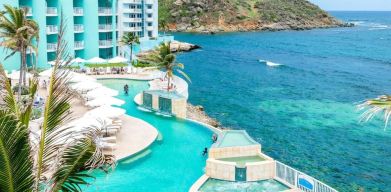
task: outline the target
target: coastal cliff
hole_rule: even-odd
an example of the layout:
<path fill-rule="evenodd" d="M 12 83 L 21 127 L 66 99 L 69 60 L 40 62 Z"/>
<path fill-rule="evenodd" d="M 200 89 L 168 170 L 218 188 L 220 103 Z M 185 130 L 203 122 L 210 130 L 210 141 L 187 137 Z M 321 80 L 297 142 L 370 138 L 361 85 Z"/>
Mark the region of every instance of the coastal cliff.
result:
<path fill-rule="evenodd" d="M 351 25 L 340 21 L 330 15 L 315 5 L 305 0 L 248 0 L 246 1 L 240 0 L 159 0 L 159 21 L 161 30 L 184 32 L 223 32 L 244 31 L 267 30 L 301 30 L 317 28 L 342 27 Z"/>

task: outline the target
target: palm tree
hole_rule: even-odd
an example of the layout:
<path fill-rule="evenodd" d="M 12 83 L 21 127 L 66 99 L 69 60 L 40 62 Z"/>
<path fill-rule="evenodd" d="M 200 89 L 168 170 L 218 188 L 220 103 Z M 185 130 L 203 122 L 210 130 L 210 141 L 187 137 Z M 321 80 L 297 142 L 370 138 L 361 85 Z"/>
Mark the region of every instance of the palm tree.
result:
<path fill-rule="evenodd" d="M 152 63 L 159 69 L 165 71 L 165 78 L 167 78 L 168 82 L 167 91 L 169 91 L 171 86 L 171 81 L 174 76 L 174 71 L 176 71 L 182 75 L 190 82 L 192 82 L 191 81 L 188 75 L 183 71 L 184 67 L 184 64 L 176 62 L 176 58 L 175 54 L 171 52 L 170 42 L 166 43 L 162 43 L 158 48 L 157 51 L 154 52 L 146 58 L 146 62 Z"/>
<path fill-rule="evenodd" d="M 71 59 L 66 52 L 67 46 L 62 42 L 63 32 L 62 23 L 60 28 L 56 63 L 53 68 L 44 109 L 43 121 L 40 126 L 40 130 L 36 139 L 30 139 L 32 135 L 29 129 L 29 124 L 32 108 L 32 102 L 38 86 L 35 78 L 30 81 L 30 96 L 28 102 L 24 105 L 20 105 L 12 93 L 11 87 L 1 65 L 0 66 L 0 102 L 2 105 L 0 108 L 0 191 L 14 192 L 25 191 L 81 191 L 81 185 L 88 185 L 87 178 L 92 177 L 85 171 L 100 168 L 106 170 L 114 164 L 113 156 L 108 156 L 103 154 L 101 149 L 97 143 L 101 134 L 99 130 L 92 128 L 87 131 L 82 131 L 72 130 L 71 127 L 63 126 L 71 119 L 70 106 L 71 94 L 66 86 L 67 82 L 67 72 L 60 67 L 61 59 L 66 59 L 68 65 Z"/>
<path fill-rule="evenodd" d="M 385 127 L 386 129 L 391 116 L 391 95 L 383 95 L 374 99 L 370 99 L 358 105 L 359 110 L 365 110 L 362 115 L 361 117 L 363 121 L 368 121 L 372 119 L 375 116 L 380 113 L 383 113 L 383 118 L 385 123 Z"/>
<path fill-rule="evenodd" d="M 160 19 L 159 22 L 159 27 L 164 33 L 165 36 L 167 30 L 168 30 L 169 27 L 167 21 L 164 19 Z"/>
<path fill-rule="evenodd" d="M 34 39 L 39 41 L 39 29 L 38 25 L 34 20 L 26 18 L 26 14 L 27 10 L 13 7 L 9 5 L 4 5 L 5 12 L 0 13 L 0 38 L 2 38 L 1 46 L 8 48 L 12 52 L 5 58 L 7 59 L 15 54 L 19 52 L 21 56 L 20 75 L 19 82 L 18 95 L 20 98 L 21 90 L 21 86 L 26 84 L 27 60 L 27 51 L 35 51 L 37 50 L 33 43 Z"/>
<path fill-rule="evenodd" d="M 139 37 L 135 35 L 131 32 L 127 32 L 129 33 L 125 33 L 122 37 L 120 41 L 121 44 L 124 45 L 129 46 L 130 48 L 130 62 L 132 61 L 133 51 L 133 45 L 138 44 L 140 44 Z"/>

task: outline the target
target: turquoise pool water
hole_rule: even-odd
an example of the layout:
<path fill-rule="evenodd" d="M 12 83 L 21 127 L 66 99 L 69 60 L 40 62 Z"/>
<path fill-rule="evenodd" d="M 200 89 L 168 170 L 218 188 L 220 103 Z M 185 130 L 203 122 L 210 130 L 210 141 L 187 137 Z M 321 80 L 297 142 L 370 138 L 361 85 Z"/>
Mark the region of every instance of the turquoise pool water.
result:
<path fill-rule="evenodd" d="M 126 159 L 120 162 L 115 170 L 106 176 L 106 175 L 98 171 L 93 175 L 97 177 L 93 185 L 87 188 L 86 191 L 104 191 L 117 192 L 124 191 L 139 192 L 158 191 L 177 192 L 187 191 L 191 186 L 203 173 L 206 158 L 201 155 L 203 148 L 211 146 L 211 140 L 212 132 L 206 128 L 198 124 L 187 121 L 159 116 L 152 113 L 145 112 L 138 110 L 133 101 L 134 96 L 138 93 L 148 88 L 147 82 L 126 80 L 102 80 L 99 82 L 106 86 L 120 91 L 118 98 L 125 100 L 126 104 L 122 107 L 127 110 L 127 114 L 140 118 L 144 120 L 157 128 L 160 133 L 159 140 L 154 143 L 149 149 L 143 152 L 138 156 Z M 129 96 L 123 95 L 123 85 L 129 84 Z"/>
<path fill-rule="evenodd" d="M 213 179 L 208 179 L 203 185 L 200 190 L 202 192 L 244 192 L 242 191 L 249 192 L 278 192 L 286 190 L 290 189 L 289 188 L 283 184 L 275 180 L 266 180 L 255 182 L 232 182 Z"/>

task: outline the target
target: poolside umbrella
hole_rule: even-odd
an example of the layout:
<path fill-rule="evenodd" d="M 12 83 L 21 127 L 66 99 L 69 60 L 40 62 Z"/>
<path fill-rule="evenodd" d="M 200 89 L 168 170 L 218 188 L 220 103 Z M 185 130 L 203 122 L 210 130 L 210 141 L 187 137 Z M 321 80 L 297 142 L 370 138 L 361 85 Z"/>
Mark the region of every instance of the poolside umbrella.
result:
<path fill-rule="evenodd" d="M 60 64 L 58 65 L 62 66 L 66 64 L 67 62 L 63 60 L 60 60 L 59 62 Z M 47 63 L 50 64 L 52 66 L 54 66 L 56 63 L 56 61 L 51 61 Z"/>
<path fill-rule="evenodd" d="M 77 82 L 90 81 L 95 81 L 97 80 L 93 78 L 86 75 L 73 72 L 70 72 L 68 75 L 68 81 L 70 82 L 79 83 Z"/>
<path fill-rule="evenodd" d="M 72 64 L 75 63 L 85 63 L 86 61 L 86 60 L 78 57 L 78 58 L 73 59 L 71 62 Z"/>
<path fill-rule="evenodd" d="M 120 106 L 126 103 L 125 102 L 125 101 L 112 97 L 108 96 L 102 96 L 87 102 L 86 105 L 90 107 L 108 106 L 113 105 Z"/>
<path fill-rule="evenodd" d="M 102 86 L 102 87 L 97 88 L 88 92 L 87 91 L 86 97 L 90 99 L 95 99 L 100 97 L 105 96 L 113 97 L 118 95 L 120 93 L 116 90 L 115 90 L 105 87 Z"/>
<path fill-rule="evenodd" d="M 97 57 L 93 57 L 95 58 L 90 59 L 87 61 L 88 63 L 97 64 L 103 64 L 108 62 L 104 59 Z"/>
<path fill-rule="evenodd" d="M 117 118 L 125 114 L 126 112 L 125 110 L 120 108 L 108 106 L 106 105 L 107 106 L 102 106 L 94 109 L 86 113 L 86 117 L 87 116 L 98 118 L 104 118 L 102 117 L 111 118 Z"/>
<path fill-rule="evenodd" d="M 72 85 L 69 87 L 74 90 L 82 92 L 91 90 L 102 86 L 102 85 L 96 82 L 92 81 L 82 81 L 84 82 L 80 82 Z"/>
<path fill-rule="evenodd" d="M 118 57 L 115 57 L 109 60 L 108 62 L 111 63 L 126 63 L 129 61 L 127 59 L 120 56 L 116 56 Z"/>
<path fill-rule="evenodd" d="M 49 69 L 48 69 L 40 73 L 39 72 L 39 76 L 44 77 L 50 77 L 52 74 L 52 68 L 51 68 Z"/>
<path fill-rule="evenodd" d="M 19 80 L 20 76 L 20 71 L 16 71 L 12 72 L 13 73 L 7 75 L 7 77 L 13 80 Z M 29 73 L 26 73 L 26 78 L 28 79 L 32 77 L 33 76 Z"/>

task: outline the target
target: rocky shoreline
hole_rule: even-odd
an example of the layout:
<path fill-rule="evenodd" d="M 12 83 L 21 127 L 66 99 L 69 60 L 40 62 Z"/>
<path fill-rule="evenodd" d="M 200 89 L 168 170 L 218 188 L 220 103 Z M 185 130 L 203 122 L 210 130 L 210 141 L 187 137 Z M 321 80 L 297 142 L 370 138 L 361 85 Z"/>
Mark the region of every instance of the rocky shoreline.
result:
<path fill-rule="evenodd" d="M 195 106 L 189 103 L 187 105 L 187 118 L 190 119 L 200 122 L 204 123 L 213 127 L 220 129 L 221 130 L 228 129 L 230 129 L 226 127 L 222 127 L 220 122 L 213 118 L 207 115 L 205 111 L 204 110 L 203 106 L 199 105 L 197 105 Z"/>

